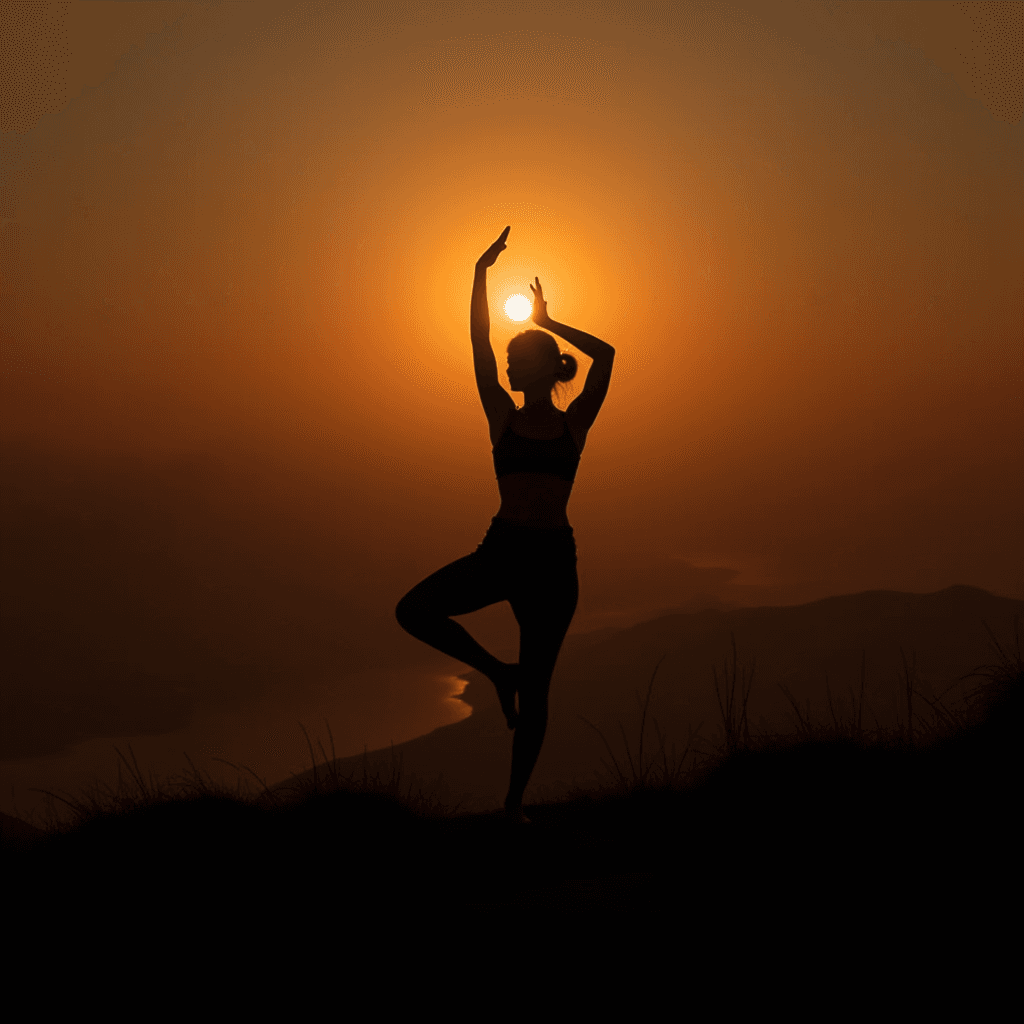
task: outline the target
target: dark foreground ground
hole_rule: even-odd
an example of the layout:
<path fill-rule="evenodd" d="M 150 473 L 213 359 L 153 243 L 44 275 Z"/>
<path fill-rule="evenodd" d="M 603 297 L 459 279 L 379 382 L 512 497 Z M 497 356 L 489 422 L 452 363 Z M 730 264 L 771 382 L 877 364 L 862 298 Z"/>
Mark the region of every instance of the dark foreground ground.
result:
<path fill-rule="evenodd" d="M 271 920 L 291 920 L 298 929 L 311 921 L 345 930 L 377 924 L 428 929 L 455 922 L 598 928 L 625 918 L 700 935 L 716 923 L 744 921 L 744 934 L 761 929 L 762 940 L 797 919 L 830 935 L 869 925 L 880 934 L 950 932 L 974 943 L 998 919 L 1014 915 L 1020 866 L 1020 678 L 990 701 L 984 717 L 925 748 L 892 742 L 873 745 L 838 739 L 735 751 L 682 788 L 598 794 L 527 808 L 533 824 L 513 827 L 494 814 L 429 817 L 372 792 L 315 792 L 295 804 L 271 807 L 210 794 L 97 817 L 61 834 L 16 836 L 9 827 L 3 842 L 9 928 L 22 935 L 116 919 L 122 935 L 140 935 L 180 926 L 256 933 Z"/>

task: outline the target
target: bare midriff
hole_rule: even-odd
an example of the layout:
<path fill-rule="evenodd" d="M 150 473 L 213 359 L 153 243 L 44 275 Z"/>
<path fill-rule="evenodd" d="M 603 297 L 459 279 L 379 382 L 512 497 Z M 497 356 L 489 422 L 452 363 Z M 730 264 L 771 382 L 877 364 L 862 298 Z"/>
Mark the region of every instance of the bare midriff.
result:
<path fill-rule="evenodd" d="M 496 518 L 510 520 L 536 528 L 557 528 L 569 526 L 566 510 L 574 483 L 550 474 L 532 473 L 510 473 L 497 479 L 501 503 Z"/>

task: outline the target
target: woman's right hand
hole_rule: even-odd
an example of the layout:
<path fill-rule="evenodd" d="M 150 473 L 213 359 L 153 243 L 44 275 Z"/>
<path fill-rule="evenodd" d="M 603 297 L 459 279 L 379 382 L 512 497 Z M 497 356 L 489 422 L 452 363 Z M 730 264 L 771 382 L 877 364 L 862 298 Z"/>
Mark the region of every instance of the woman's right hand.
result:
<path fill-rule="evenodd" d="M 511 226 L 507 226 L 498 238 L 484 253 L 477 262 L 477 267 L 487 268 L 493 265 L 501 251 L 506 248 L 505 241 L 507 239 Z"/>

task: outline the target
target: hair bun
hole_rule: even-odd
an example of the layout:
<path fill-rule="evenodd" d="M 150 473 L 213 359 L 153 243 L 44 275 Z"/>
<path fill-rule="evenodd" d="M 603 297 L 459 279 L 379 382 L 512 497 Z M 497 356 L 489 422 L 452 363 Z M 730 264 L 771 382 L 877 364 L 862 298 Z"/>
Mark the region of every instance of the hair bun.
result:
<path fill-rule="evenodd" d="M 563 382 L 571 381 L 575 377 L 578 367 L 577 360 L 571 354 L 565 353 L 560 353 L 559 358 L 559 365 L 555 373 L 556 380 Z"/>

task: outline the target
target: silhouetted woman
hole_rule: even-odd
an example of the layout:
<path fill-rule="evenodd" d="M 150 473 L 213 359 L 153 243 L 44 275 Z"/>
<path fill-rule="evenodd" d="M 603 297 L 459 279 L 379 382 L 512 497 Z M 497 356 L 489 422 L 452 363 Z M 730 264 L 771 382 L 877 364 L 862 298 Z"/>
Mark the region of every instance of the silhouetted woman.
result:
<path fill-rule="evenodd" d="M 533 321 L 568 341 L 594 360 L 584 389 L 563 414 L 550 398 L 554 385 L 574 378 L 578 364 L 572 355 L 561 352 L 555 339 L 543 330 L 528 329 L 513 337 L 507 348 L 510 390 L 524 392 L 524 405 L 520 410 L 498 381 L 496 361 L 490 344 L 486 272 L 504 248 L 510 230 L 508 226 L 477 262 L 471 304 L 471 331 L 477 386 L 488 421 L 501 504 L 476 552 L 444 566 L 413 588 L 396 606 L 397 620 L 408 633 L 485 674 L 495 685 L 509 728 L 515 729 L 510 783 L 504 809 L 515 821 L 528 822 L 522 810 L 523 795 L 541 748 L 547 723 L 549 685 L 556 661 L 577 605 L 576 545 L 566 510 L 583 446 L 608 390 L 614 355 L 614 348 L 599 339 L 550 319 L 538 277 L 533 287 Z M 500 662 L 449 616 L 465 614 L 508 599 L 520 628 L 519 660 L 514 665 Z"/>

